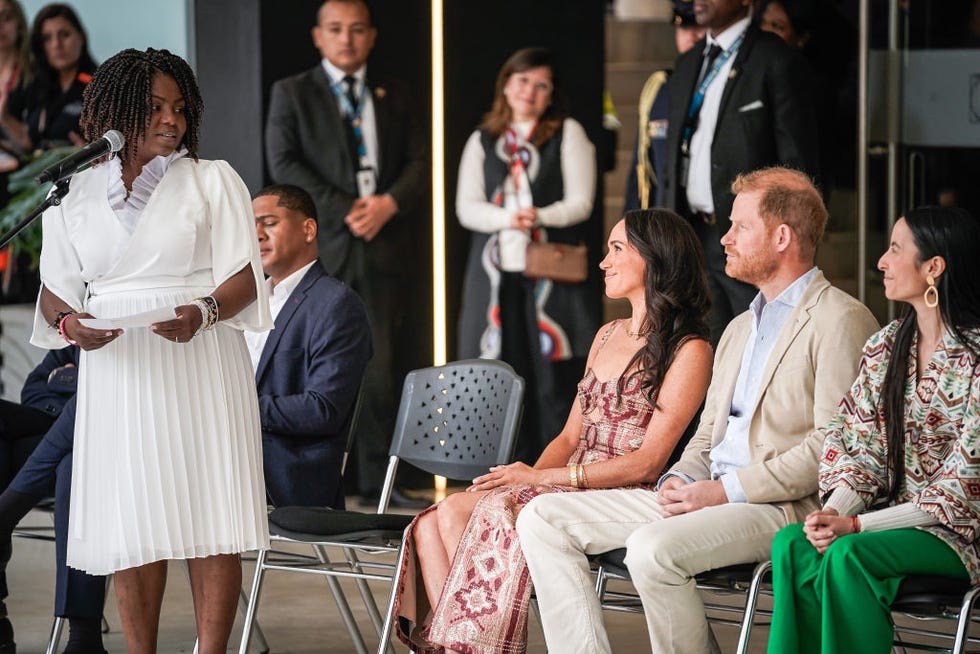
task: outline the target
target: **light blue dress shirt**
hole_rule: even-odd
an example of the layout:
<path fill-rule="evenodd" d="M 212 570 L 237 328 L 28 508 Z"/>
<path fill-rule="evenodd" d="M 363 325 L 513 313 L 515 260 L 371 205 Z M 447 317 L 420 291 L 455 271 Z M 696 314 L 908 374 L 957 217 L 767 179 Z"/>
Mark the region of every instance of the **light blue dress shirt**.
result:
<path fill-rule="evenodd" d="M 815 266 L 791 284 L 771 302 L 767 302 L 760 291 L 750 305 L 753 320 L 751 333 L 746 343 L 731 403 L 725 437 L 710 450 L 710 473 L 713 480 L 721 480 L 729 502 L 746 502 L 746 496 L 735 471 L 750 464 L 749 428 L 759 395 L 761 380 L 774 345 L 793 311 L 818 270 Z M 686 475 L 671 472 L 689 481 L 694 481 Z"/>

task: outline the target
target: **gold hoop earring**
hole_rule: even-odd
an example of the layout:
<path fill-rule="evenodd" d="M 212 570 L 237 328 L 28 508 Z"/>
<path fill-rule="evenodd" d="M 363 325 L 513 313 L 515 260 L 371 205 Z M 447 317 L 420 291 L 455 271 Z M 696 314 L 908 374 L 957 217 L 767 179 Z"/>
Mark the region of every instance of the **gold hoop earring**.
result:
<path fill-rule="evenodd" d="M 925 305 L 929 308 L 935 308 L 939 303 L 939 296 L 934 277 L 931 275 L 927 275 L 926 282 L 927 280 L 928 287 L 924 293 L 923 297 Z"/>

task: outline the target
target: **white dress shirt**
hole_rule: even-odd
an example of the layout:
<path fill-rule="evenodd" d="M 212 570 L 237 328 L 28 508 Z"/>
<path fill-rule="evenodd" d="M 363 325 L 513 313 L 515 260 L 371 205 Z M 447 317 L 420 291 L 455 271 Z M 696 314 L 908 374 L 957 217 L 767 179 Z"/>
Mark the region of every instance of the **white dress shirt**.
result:
<path fill-rule="evenodd" d="M 360 100 L 361 131 L 368 161 L 378 177 L 380 177 L 377 131 L 372 94 L 369 89 L 365 92 L 366 65 L 351 75 L 355 80 L 353 94 Z M 337 85 L 342 94 L 346 92 L 343 80 L 347 74 L 335 66 L 327 59 L 323 59 L 322 64 L 332 85 Z M 345 120 L 342 105 L 338 104 L 338 109 Z M 357 165 L 357 152 L 350 153 Z"/>
<path fill-rule="evenodd" d="M 267 280 L 270 311 L 273 323 L 296 287 L 316 261 L 314 260 L 289 275 L 277 284 L 274 284 L 271 278 Z M 245 331 L 244 334 L 254 369 L 257 370 L 259 361 L 270 331 L 258 332 Z"/>
<path fill-rule="evenodd" d="M 688 205 L 694 211 L 714 213 L 714 205 L 711 186 L 711 150 L 723 93 L 736 56 L 734 52 L 721 67 L 706 91 L 698 120 L 698 127 L 691 137 L 689 170 L 686 189 Z M 708 33 L 704 53 L 715 43 L 725 51 L 746 31 L 750 22 L 750 16 L 735 23 L 715 38 Z"/>

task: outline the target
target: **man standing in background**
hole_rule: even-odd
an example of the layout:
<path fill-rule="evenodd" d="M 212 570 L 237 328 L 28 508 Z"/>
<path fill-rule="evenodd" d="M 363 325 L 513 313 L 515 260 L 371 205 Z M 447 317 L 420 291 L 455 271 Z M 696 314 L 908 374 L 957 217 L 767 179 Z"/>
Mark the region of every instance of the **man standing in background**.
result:
<path fill-rule="evenodd" d="M 747 309 L 757 291 L 752 285 L 728 277 L 725 273 L 726 256 L 719 239 L 731 228 L 730 216 L 734 197 L 729 188 L 737 175 L 777 164 L 815 175 L 819 172 L 817 124 L 811 100 L 811 73 L 803 57 L 776 37 L 750 24 L 750 0 L 693 0 L 693 10 L 698 24 L 708 29 L 707 37 L 677 59 L 669 90 L 666 168 L 662 176 L 663 193 L 659 196 L 663 204 L 690 219 L 704 247 L 706 269 L 712 300 L 711 325 L 712 339 L 716 344 L 729 320 Z"/>
<path fill-rule="evenodd" d="M 361 497 L 378 497 L 386 466 L 387 444 L 393 430 L 399 376 L 393 362 L 396 351 L 411 346 L 404 336 L 410 308 L 405 274 L 419 257 L 412 255 L 411 234 L 419 229 L 417 211 L 427 187 L 424 135 L 412 112 L 412 104 L 405 84 L 392 80 L 379 81 L 368 75 L 366 62 L 377 35 L 364 0 L 328 0 L 321 5 L 311 34 L 323 61 L 311 70 L 276 82 L 272 87 L 266 134 L 266 155 L 273 181 L 301 186 L 313 195 L 319 219 L 318 245 L 321 261 L 329 272 L 355 289 L 367 305 L 374 343 L 374 356 L 365 374 L 363 407 L 354 449 Z"/>
<path fill-rule="evenodd" d="M 660 180 L 666 169 L 666 144 L 668 120 L 668 103 L 671 69 L 655 71 L 647 80 L 641 92 L 638 107 L 639 120 L 636 146 L 628 176 L 624 207 L 624 211 L 662 206 L 662 184 Z M 679 55 L 684 54 L 705 36 L 706 30 L 695 21 L 692 0 L 673 0 L 673 23 L 675 27 L 675 45 Z"/>

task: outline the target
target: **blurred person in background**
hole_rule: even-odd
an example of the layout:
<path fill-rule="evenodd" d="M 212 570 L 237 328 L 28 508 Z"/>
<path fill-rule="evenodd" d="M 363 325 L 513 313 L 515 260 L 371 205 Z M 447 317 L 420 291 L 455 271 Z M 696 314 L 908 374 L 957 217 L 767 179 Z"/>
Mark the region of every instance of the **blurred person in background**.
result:
<path fill-rule="evenodd" d="M 661 206 L 659 177 L 666 168 L 666 143 L 668 119 L 668 102 L 671 68 L 654 72 L 646 81 L 640 95 L 638 110 L 639 120 L 637 142 L 627 180 L 624 211 Z M 698 25 L 695 19 L 692 3 L 688 0 L 673 0 L 673 23 L 675 27 L 675 45 L 679 55 L 689 51 L 705 34 L 705 28 Z"/>
<path fill-rule="evenodd" d="M 31 38 L 31 47 L 36 68 L 33 81 L 19 92 L 0 97 L 0 125 L 16 148 L 25 154 L 34 150 L 70 145 L 84 145 L 79 128 L 83 93 L 96 69 L 96 64 L 88 49 L 88 37 L 75 11 L 66 4 L 49 4 L 40 10 L 34 20 Z"/>
<path fill-rule="evenodd" d="M 586 241 L 585 224 L 592 212 L 596 181 L 595 149 L 578 121 L 568 117 L 551 53 L 539 47 L 518 50 L 505 62 L 498 75 L 492 107 L 465 145 L 459 168 L 456 209 L 460 224 L 472 232 L 459 321 L 459 358 L 495 358 L 509 363 L 526 382 L 524 419 L 516 458 L 532 464 L 553 436 L 560 431 L 599 321 L 586 283 L 569 283 L 525 276 L 526 251 L 532 240 L 576 244 Z"/>

